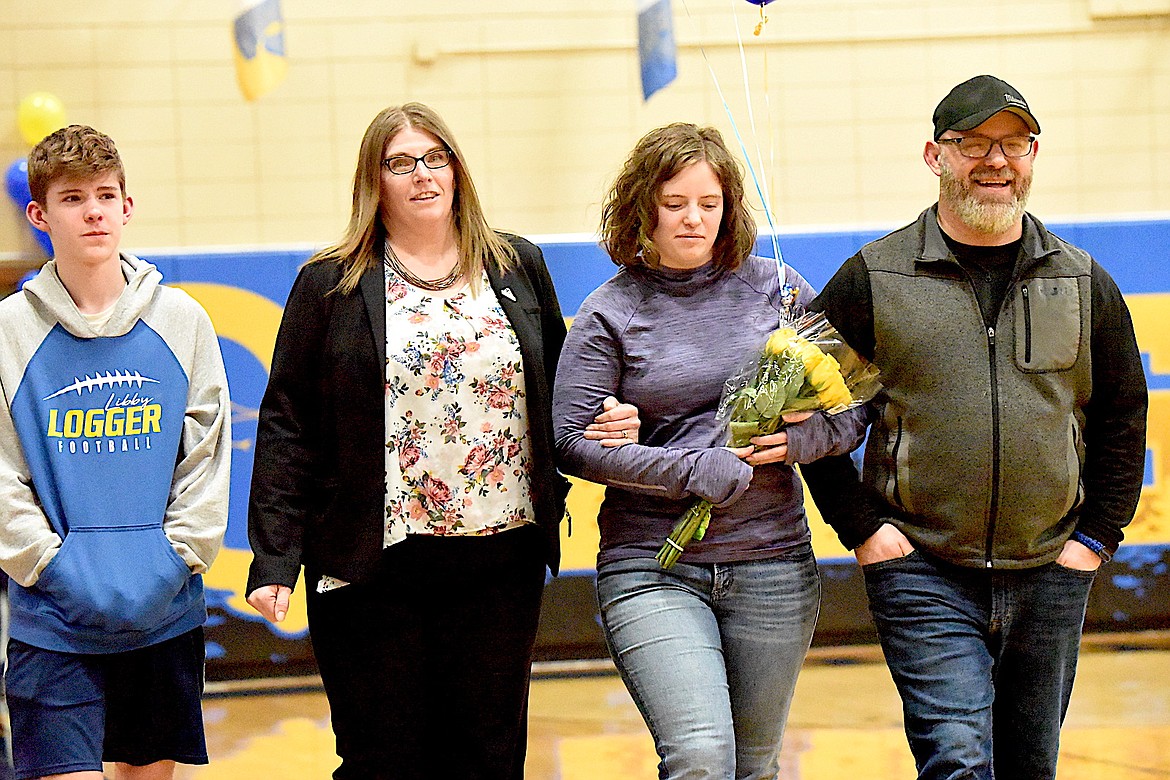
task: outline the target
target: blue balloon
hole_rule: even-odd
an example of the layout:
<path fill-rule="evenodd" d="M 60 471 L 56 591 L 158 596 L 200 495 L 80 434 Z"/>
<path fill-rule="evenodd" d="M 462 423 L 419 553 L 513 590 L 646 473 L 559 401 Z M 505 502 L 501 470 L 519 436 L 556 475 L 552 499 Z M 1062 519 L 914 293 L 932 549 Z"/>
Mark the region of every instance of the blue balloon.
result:
<path fill-rule="evenodd" d="M 32 199 L 28 178 L 28 170 L 27 159 L 22 157 L 14 161 L 8 168 L 6 172 L 6 189 L 10 197 L 21 209 L 25 208 Z"/>
<path fill-rule="evenodd" d="M 759 6 L 764 6 L 774 1 L 772 0 L 746 0 L 751 4 Z"/>
<path fill-rule="evenodd" d="M 6 189 L 9 195 L 16 204 L 23 211 L 32 200 L 32 196 L 28 180 L 28 167 L 26 158 L 19 158 L 10 165 L 6 172 Z M 49 234 L 38 229 L 30 224 L 29 227 L 35 239 L 46 255 L 52 257 L 54 252 Z"/>
<path fill-rule="evenodd" d="M 51 239 L 49 234 L 37 228 L 30 224 L 29 226 L 34 237 L 46 255 L 49 257 L 54 257 L 54 251 Z"/>

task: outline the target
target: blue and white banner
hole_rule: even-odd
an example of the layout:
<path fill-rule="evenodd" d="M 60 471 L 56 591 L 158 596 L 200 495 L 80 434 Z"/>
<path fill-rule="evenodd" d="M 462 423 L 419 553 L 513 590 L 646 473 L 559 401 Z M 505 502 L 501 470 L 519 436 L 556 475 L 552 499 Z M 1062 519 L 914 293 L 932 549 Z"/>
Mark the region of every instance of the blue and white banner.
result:
<path fill-rule="evenodd" d="M 253 101 L 270 91 L 282 82 L 287 73 L 288 65 L 286 54 L 284 34 L 285 26 L 279 0 L 241 0 L 241 10 L 234 20 L 233 31 L 236 68 L 239 85 L 246 99 Z"/>
<path fill-rule="evenodd" d="M 642 85 L 644 100 L 648 100 L 654 93 L 671 83 L 677 77 L 676 50 L 673 29 L 673 20 L 670 0 L 638 0 L 638 44 Z"/>

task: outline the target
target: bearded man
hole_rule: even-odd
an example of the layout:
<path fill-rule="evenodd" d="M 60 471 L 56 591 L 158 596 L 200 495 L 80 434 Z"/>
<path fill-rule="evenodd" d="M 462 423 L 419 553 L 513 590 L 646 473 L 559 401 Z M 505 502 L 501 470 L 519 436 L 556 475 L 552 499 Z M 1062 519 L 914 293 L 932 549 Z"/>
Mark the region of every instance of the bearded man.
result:
<path fill-rule="evenodd" d="M 1089 590 L 1099 566 L 1114 554 L 1137 505 L 1144 473 L 1147 395 L 1144 374 L 1129 312 L 1115 282 L 1088 254 L 1051 233 L 1025 209 L 1038 147 L 1039 124 L 1020 92 L 998 78 L 982 75 L 956 86 L 935 108 L 933 138 L 925 144 L 924 162 L 940 178 L 940 199 L 912 224 L 868 245 L 843 265 L 815 302 L 850 344 L 880 368 L 884 390 L 875 403 L 860 485 L 850 464 L 832 473 L 831 460 L 803 469 L 815 499 L 863 568 L 870 606 L 889 668 L 903 701 L 905 729 L 921 778 L 1054 779 L 1060 728 L 1069 702 Z"/>

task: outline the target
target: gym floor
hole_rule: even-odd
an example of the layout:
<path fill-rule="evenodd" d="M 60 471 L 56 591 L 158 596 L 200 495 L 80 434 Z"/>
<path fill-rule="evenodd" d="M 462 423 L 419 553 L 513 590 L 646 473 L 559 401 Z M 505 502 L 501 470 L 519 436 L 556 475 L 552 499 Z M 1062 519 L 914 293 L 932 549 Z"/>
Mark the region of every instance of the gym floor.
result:
<path fill-rule="evenodd" d="M 1149 780 L 1170 775 L 1170 634 L 1087 639 L 1062 740 L 1059 780 Z M 814 650 L 801 674 L 784 743 L 779 780 L 857 778 L 912 778 L 915 770 L 902 733 L 899 699 L 876 647 Z M 627 780 L 656 778 L 657 757 L 644 723 L 611 665 L 598 668 L 539 669 L 532 688 L 527 778 L 531 780 Z M 179 767 L 178 780 L 327 779 L 337 764 L 325 696 L 309 682 L 301 691 L 227 693 L 213 685 L 205 706 L 211 763 L 208 767 Z"/>

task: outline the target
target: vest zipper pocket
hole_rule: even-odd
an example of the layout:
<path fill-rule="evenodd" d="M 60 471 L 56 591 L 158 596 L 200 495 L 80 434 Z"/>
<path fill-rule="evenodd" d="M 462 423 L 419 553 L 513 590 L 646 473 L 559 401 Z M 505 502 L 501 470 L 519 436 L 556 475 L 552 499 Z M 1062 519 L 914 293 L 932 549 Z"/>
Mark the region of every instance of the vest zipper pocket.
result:
<path fill-rule="evenodd" d="M 1025 366 L 1031 365 L 1032 337 L 1032 321 L 1030 303 L 1030 295 L 1028 285 L 1024 284 L 1021 289 L 1024 321 L 1024 362 Z"/>

